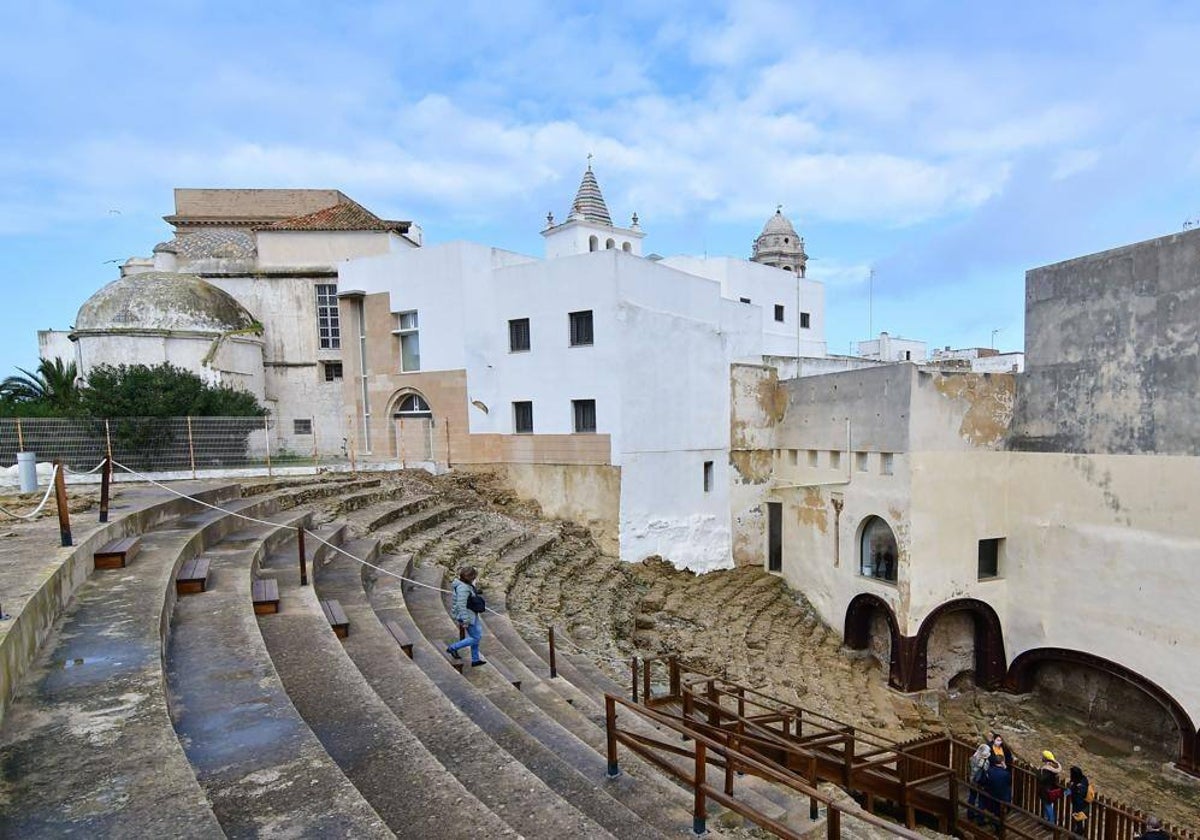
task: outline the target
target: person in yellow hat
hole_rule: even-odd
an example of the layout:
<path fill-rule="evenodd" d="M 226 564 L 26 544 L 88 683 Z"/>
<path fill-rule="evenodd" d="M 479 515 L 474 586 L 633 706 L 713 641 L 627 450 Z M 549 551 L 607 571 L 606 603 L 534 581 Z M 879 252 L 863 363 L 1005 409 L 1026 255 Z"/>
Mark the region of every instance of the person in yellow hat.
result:
<path fill-rule="evenodd" d="M 1039 770 L 1037 779 L 1038 795 L 1042 810 L 1042 818 L 1048 822 L 1055 824 L 1057 803 L 1063 796 L 1063 790 L 1061 782 L 1062 767 L 1050 750 L 1043 750 L 1042 755 L 1042 764 Z"/>

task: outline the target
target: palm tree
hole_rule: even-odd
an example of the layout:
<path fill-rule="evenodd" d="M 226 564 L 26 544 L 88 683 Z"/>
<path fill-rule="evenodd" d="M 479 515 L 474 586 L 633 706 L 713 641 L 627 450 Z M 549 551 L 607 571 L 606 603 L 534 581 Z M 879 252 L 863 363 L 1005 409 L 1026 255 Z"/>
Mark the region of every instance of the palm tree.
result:
<path fill-rule="evenodd" d="M 0 398 L 10 402 L 19 403 L 40 402 L 57 409 L 66 410 L 77 404 L 80 390 L 77 385 L 77 368 L 75 362 L 64 364 L 61 358 L 56 358 L 52 361 L 42 358 L 35 373 L 18 367 L 22 376 L 9 376 L 0 383 Z"/>

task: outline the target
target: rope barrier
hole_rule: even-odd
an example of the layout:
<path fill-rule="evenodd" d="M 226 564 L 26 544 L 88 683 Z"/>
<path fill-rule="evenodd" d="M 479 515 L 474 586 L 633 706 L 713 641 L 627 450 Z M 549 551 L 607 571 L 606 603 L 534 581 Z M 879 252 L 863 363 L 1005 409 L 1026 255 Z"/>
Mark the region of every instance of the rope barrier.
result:
<path fill-rule="evenodd" d="M 256 518 L 209 503 L 176 490 L 114 460 L 112 464 L 126 472 L 179 497 L 189 500 L 204 507 L 262 525 L 294 531 L 300 531 L 299 527 Z M 449 590 L 419 581 L 367 561 L 326 540 L 313 532 L 305 529 L 306 534 L 318 542 L 360 564 L 375 571 L 403 582 L 442 593 L 449 593 Z M 627 660 L 608 656 L 587 649 L 570 639 L 565 637 L 561 640 L 579 652 L 601 661 L 625 664 Z M 498 616 L 504 615 L 515 626 L 521 626 L 543 633 L 546 629 L 530 623 L 518 621 L 489 607 L 485 607 L 486 612 Z"/>
<path fill-rule="evenodd" d="M 37 516 L 45 506 L 54 488 L 55 480 L 59 467 L 57 464 L 53 470 L 45 493 L 41 501 L 35 510 L 28 514 L 16 514 L 0 505 L 0 512 L 1 512 L 15 519 L 30 520 Z"/>
<path fill-rule="evenodd" d="M 102 459 L 96 466 L 89 470 L 85 471 L 77 471 L 72 469 L 64 464 L 63 466 L 66 473 L 73 475 L 89 475 L 95 473 L 104 466 L 106 459 Z"/>

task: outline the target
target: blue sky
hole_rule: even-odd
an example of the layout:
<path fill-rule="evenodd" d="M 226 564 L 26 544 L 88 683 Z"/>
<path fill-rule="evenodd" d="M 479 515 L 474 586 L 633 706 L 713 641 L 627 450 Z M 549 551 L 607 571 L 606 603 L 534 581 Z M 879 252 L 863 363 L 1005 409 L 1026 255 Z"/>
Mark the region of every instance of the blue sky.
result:
<path fill-rule="evenodd" d="M 36 363 L 36 329 L 68 327 L 87 295 L 118 275 L 116 263 L 165 239 L 174 186 L 338 187 L 379 214 L 421 223 L 428 243 L 464 238 L 539 255 L 545 213 L 564 217 L 589 153 L 615 221 L 638 211 L 651 252 L 743 256 L 778 202 L 808 242 L 810 277 L 826 281 L 830 352 L 868 337 L 868 271 L 874 267 L 872 327 L 939 345 L 976 346 L 1022 347 L 1025 269 L 1178 230 L 1200 216 L 1200 6 L 1182 3 L 701 2 L 611 3 L 392 3 L 36 2 L 6 8 L 0 39 L 0 252 L 11 314 L 0 338 L 0 373 Z"/>

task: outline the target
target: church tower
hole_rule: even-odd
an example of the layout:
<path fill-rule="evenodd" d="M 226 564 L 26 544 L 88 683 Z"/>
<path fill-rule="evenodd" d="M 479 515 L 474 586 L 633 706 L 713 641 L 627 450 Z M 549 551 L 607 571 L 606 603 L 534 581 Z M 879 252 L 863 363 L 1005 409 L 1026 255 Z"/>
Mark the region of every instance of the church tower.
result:
<path fill-rule="evenodd" d="M 546 227 L 542 232 L 545 242 L 545 252 L 547 259 L 600 250 L 620 250 L 637 256 L 641 256 L 641 241 L 645 234 L 640 230 L 637 214 L 633 214 L 631 225 L 627 228 L 619 228 L 614 225 L 591 165 L 589 156 L 589 162 L 565 223 L 556 224 L 552 214 L 548 214 Z"/>
<path fill-rule="evenodd" d="M 754 242 L 751 260 L 755 262 L 797 273 L 803 278 L 806 273 L 807 255 L 804 250 L 804 240 L 798 236 L 791 222 L 781 211 L 781 206 L 777 206 L 776 213 L 768 219 L 761 233 Z"/>

